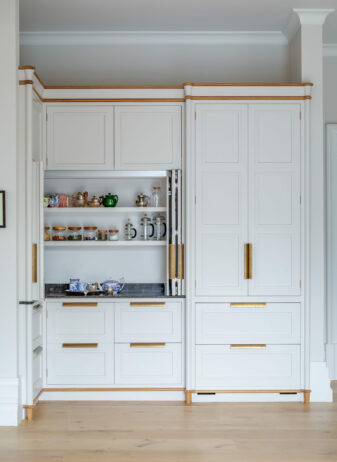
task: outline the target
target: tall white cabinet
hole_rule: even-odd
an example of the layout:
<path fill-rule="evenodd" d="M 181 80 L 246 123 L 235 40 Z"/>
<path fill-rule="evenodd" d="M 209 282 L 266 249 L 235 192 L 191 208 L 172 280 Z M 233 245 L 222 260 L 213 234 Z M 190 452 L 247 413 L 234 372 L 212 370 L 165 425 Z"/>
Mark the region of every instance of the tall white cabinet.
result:
<path fill-rule="evenodd" d="M 187 250 L 188 324 L 190 343 L 188 347 L 187 401 L 210 399 L 209 394 L 260 393 L 267 395 L 278 393 L 300 399 L 304 392 L 305 400 L 309 400 L 308 355 L 306 339 L 307 306 L 305 296 L 305 277 L 308 258 L 305 252 L 307 233 L 305 226 L 305 180 L 306 162 L 305 125 L 308 115 L 306 96 L 283 97 L 269 88 L 251 89 L 256 98 L 247 96 L 247 90 L 214 87 L 201 84 L 192 89 L 187 112 L 191 126 L 187 136 L 187 202 L 190 206 L 187 234 L 190 238 Z M 233 96 L 233 91 L 241 92 L 242 96 Z M 260 95 L 269 91 L 269 97 Z"/>

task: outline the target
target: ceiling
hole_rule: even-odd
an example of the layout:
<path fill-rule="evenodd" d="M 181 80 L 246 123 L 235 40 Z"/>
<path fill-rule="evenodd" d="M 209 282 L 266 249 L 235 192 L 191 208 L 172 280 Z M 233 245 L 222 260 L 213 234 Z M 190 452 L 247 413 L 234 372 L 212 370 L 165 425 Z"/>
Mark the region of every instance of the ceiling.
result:
<path fill-rule="evenodd" d="M 281 31 L 285 28 L 293 8 L 337 8 L 337 0 L 165 0 L 26 0 L 20 0 L 20 31 L 27 31 L 200 31 Z M 324 27 L 324 43 L 337 43 L 337 12 L 330 15 Z"/>

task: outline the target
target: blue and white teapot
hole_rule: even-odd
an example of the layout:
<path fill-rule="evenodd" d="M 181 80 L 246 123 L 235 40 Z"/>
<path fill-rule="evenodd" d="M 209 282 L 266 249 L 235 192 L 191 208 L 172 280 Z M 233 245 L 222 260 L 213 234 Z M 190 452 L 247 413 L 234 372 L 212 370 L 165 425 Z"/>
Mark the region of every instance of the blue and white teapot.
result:
<path fill-rule="evenodd" d="M 121 278 L 120 281 L 110 279 L 102 283 L 102 288 L 105 294 L 108 295 L 114 295 L 119 294 L 124 287 L 125 282 L 124 278 Z"/>

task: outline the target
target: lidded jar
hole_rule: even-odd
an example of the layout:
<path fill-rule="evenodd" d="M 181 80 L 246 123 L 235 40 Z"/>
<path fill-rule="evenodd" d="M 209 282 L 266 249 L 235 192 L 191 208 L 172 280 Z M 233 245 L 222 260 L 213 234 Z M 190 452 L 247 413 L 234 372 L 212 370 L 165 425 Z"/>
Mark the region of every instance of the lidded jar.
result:
<path fill-rule="evenodd" d="M 151 196 L 151 206 L 154 207 L 159 207 L 160 205 L 160 196 L 161 192 L 160 191 L 160 187 L 158 186 L 154 186 L 153 189 Z"/>
<path fill-rule="evenodd" d="M 50 227 L 49 226 L 45 226 L 44 229 L 44 241 L 50 241 L 51 237 L 50 231 Z"/>
<path fill-rule="evenodd" d="M 105 229 L 99 229 L 98 232 L 98 240 L 101 241 L 106 241 L 107 239 L 108 233 L 107 235 L 107 230 Z"/>
<path fill-rule="evenodd" d="M 117 229 L 110 229 L 109 232 L 109 240 L 112 241 L 118 241 L 119 239 L 119 230 Z"/>
<path fill-rule="evenodd" d="M 82 234 L 81 232 L 82 228 L 78 226 L 69 226 L 68 229 L 68 240 L 74 241 L 78 241 L 82 240 Z"/>
<path fill-rule="evenodd" d="M 97 227 L 93 226 L 87 226 L 85 227 L 84 228 L 84 240 L 96 241 L 97 239 Z"/>
<path fill-rule="evenodd" d="M 67 239 L 66 236 L 66 227 L 64 226 L 54 226 L 53 229 L 53 238 L 52 236 L 53 241 L 64 241 Z"/>

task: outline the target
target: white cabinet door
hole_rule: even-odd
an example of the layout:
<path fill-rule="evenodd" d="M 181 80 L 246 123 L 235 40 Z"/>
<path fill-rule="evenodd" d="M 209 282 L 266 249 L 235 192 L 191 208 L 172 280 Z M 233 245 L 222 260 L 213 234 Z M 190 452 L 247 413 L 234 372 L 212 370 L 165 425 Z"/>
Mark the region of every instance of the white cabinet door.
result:
<path fill-rule="evenodd" d="M 235 348 L 228 345 L 201 345 L 196 347 L 196 359 L 197 363 L 196 374 L 196 383 L 198 389 L 208 389 L 212 390 L 221 389 L 225 390 L 228 389 L 254 390 L 263 389 L 297 389 L 301 388 L 300 376 L 300 345 L 267 345 L 266 348 Z"/>
<path fill-rule="evenodd" d="M 141 347 L 131 344 L 115 344 L 116 385 L 155 385 L 159 387 L 167 385 L 182 385 L 182 345 L 177 343 L 173 343 L 155 347 L 147 346 Z"/>
<path fill-rule="evenodd" d="M 163 170 L 181 168 L 181 106 L 167 106 L 121 106 L 115 108 L 115 161 L 117 170 Z"/>
<path fill-rule="evenodd" d="M 264 306 L 253 306 L 246 306 L 237 304 L 221 303 L 198 303 L 196 306 L 196 344 L 226 344 L 231 343 L 252 344 L 256 343 L 265 344 L 300 344 L 300 314 L 301 312 L 299 303 L 268 303 Z"/>
<path fill-rule="evenodd" d="M 301 148 L 300 125 L 300 104 L 257 104 L 249 107 L 249 181 L 250 185 L 249 196 L 249 239 L 252 244 L 252 278 L 249 283 L 249 295 L 300 295 L 300 190 L 301 181 L 300 174 L 300 152 Z"/>
<path fill-rule="evenodd" d="M 47 106 L 47 113 L 48 118 L 47 125 L 47 158 L 48 162 L 47 169 L 54 170 L 96 170 L 111 169 L 114 167 L 113 152 L 113 107 L 103 106 Z"/>
<path fill-rule="evenodd" d="M 163 302 L 162 306 L 135 306 L 131 303 L 116 303 L 115 314 L 115 342 L 181 342 L 182 338 L 182 323 L 183 309 L 181 303 L 169 303 Z"/>
<path fill-rule="evenodd" d="M 205 105 L 201 104 L 196 106 L 196 295 L 230 295 L 247 294 L 247 282 L 244 278 L 244 243 L 248 242 L 247 191 L 247 104 L 219 104 Z"/>
<path fill-rule="evenodd" d="M 48 385 L 87 385 L 114 384 L 114 344 L 85 344 L 70 342 L 69 344 L 65 343 L 61 344 L 48 344 L 47 363 L 47 371 L 48 369 L 47 381 Z"/>

